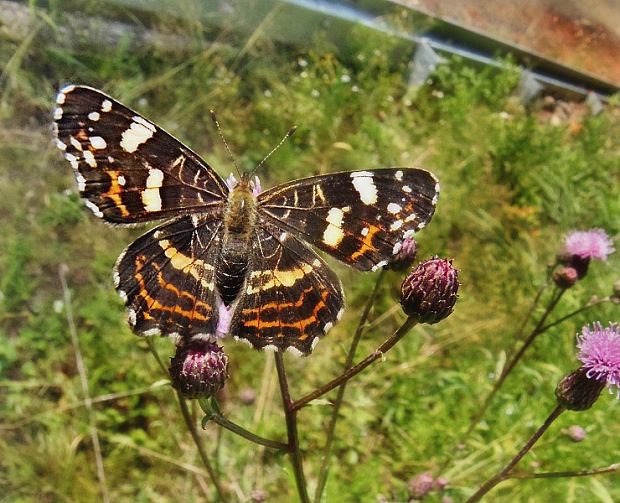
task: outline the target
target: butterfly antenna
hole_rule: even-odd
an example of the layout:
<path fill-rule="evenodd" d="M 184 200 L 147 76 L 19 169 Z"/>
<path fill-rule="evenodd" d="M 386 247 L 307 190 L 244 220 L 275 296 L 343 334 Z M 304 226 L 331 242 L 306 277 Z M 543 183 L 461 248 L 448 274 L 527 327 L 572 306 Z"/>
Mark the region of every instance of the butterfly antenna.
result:
<path fill-rule="evenodd" d="M 222 132 L 222 130 L 218 121 L 214 110 L 209 110 L 211 118 L 215 125 L 222 141 L 236 170 L 240 178 L 242 176 L 239 168 L 235 160 L 231 150 Z"/>
<path fill-rule="evenodd" d="M 293 126 L 280 141 L 263 159 L 252 171 L 252 172 L 256 172 L 275 151 L 288 139 L 294 134 L 297 128 L 297 126 Z"/>

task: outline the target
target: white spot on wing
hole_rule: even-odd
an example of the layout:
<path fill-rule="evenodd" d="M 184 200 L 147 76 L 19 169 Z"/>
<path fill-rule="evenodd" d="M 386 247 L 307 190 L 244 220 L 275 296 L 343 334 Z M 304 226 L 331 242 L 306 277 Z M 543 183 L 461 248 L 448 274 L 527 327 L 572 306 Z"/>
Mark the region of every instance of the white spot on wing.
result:
<path fill-rule="evenodd" d="M 98 136 L 94 136 L 89 138 L 90 142 L 93 147 L 94 148 L 98 150 L 104 149 L 108 146 L 106 142 L 102 137 Z"/>
<path fill-rule="evenodd" d="M 57 139 L 56 141 L 56 145 L 61 151 L 65 151 L 67 147 L 67 145 L 61 141 Z"/>
<path fill-rule="evenodd" d="M 401 228 L 403 224 L 403 221 L 399 219 L 393 222 L 390 227 L 390 231 L 395 231 Z"/>
<path fill-rule="evenodd" d="M 134 116 L 130 127 L 123 132 L 120 144 L 125 151 L 131 153 L 135 152 L 139 146 L 149 140 L 153 135 L 156 129 L 155 126 L 139 116 Z"/>
<path fill-rule="evenodd" d="M 368 235 L 369 229 L 368 227 L 364 227 L 361 231 L 361 235 L 366 236 Z"/>
<path fill-rule="evenodd" d="M 158 328 L 152 328 L 143 332 L 142 335 L 147 337 L 160 335 L 161 334 L 161 330 Z"/>
<path fill-rule="evenodd" d="M 395 203 L 389 203 L 387 207 L 388 212 L 392 214 L 396 214 L 400 212 L 402 208 L 401 206 Z"/>
<path fill-rule="evenodd" d="M 56 103 L 60 105 L 64 104 L 66 97 L 65 93 L 61 91 L 61 92 L 58 93 L 56 97 Z"/>
<path fill-rule="evenodd" d="M 372 267 L 372 271 L 375 271 L 383 267 L 388 264 L 388 262 L 387 260 L 383 260 L 376 264 Z"/>
<path fill-rule="evenodd" d="M 71 145 L 77 150 L 82 152 L 83 148 L 81 144 L 77 139 L 72 136 L 70 136 L 70 141 Z"/>
<path fill-rule="evenodd" d="M 100 118 L 100 113 L 95 111 L 88 114 L 88 118 L 93 121 L 98 121 Z"/>
<path fill-rule="evenodd" d="M 123 186 L 126 184 L 126 180 L 124 176 L 123 175 L 119 175 L 117 178 L 117 181 L 118 185 Z"/>
<path fill-rule="evenodd" d="M 397 170 L 395 174 L 395 178 L 399 181 L 402 181 L 403 175 L 403 171 L 401 170 Z"/>
<path fill-rule="evenodd" d="M 135 326 L 137 321 L 136 313 L 134 309 L 128 309 L 127 314 L 130 325 Z"/>
<path fill-rule="evenodd" d="M 395 255 L 399 252 L 402 247 L 402 242 L 397 242 L 394 246 L 392 252 Z"/>
<path fill-rule="evenodd" d="M 93 168 L 97 166 L 97 164 L 94 156 L 92 152 L 88 150 L 83 152 L 83 156 L 86 163 Z"/>
<path fill-rule="evenodd" d="M 72 154 L 68 153 L 65 153 L 64 156 L 70 163 L 73 169 L 77 170 L 78 168 L 78 162 L 77 157 Z"/>
<path fill-rule="evenodd" d="M 327 333 L 332 327 L 333 329 L 333 324 L 332 322 L 327 322 L 323 328 L 324 333 Z"/>
<path fill-rule="evenodd" d="M 313 340 L 311 344 L 311 351 L 313 351 L 319 340 L 320 339 L 319 336 L 316 336 Z"/>
<path fill-rule="evenodd" d="M 297 348 L 293 346 L 290 346 L 286 348 L 286 351 L 298 357 L 302 356 L 305 354 Z"/>
<path fill-rule="evenodd" d="M 351 172 L 352 183 L 356 191 L 358 192 L 363 203 L 367 205 L 371 205 L 377 203 L 377 190 L 373 180 L 373 174 L 367 171 Z"/>
<path fill-rule="evenodd" d="M 101 109 L 102 112 L 107 112 L 111 111 L 112 107 L 112 103 L 110 100 L 106 99 L 102 102 Z"/>
<path fill-rule="evenodd" d="M 146 188 L 142 193 L 141 197 L 146 211 L 152 212 L 161 210 L 162 203 L 159 189 L 162 185 L 164 174 L 161 170 L 154 168 L 149 169 L 149 174 L 146 181 Z"/>
<path fill-rule="evenodd" d="M 128 299 L 126 292 L 125 292 L 122 290 L 118 290 L 118 293 L 122 300 L 126 303 Z"/>
<path fill-rule="evenodd" d="M 97 217 L 102 218 L 103 214 L 100 210 L 95 204 L 88 200 L 85 200 L 85 204 Z"/>
<path fill-rule="evenodd" d="M 328 224 L 323 233 L 323 242 L 329 246 L 335 247 L 341 242 L 344 237 L 344 234 L 341 228 L 344 214 L 342 210 L 338 208 L 331 208 L 326 219 Z"/>
<path fill-rule="evenodd" d="M 80 192 L 83 192 L 85 190 L 86 180 L 83 176 L 83 175 L 78 172 L 76 175 L 76 179 L 78 184 L 78 188 Z"/>
<path fill-rule="evenodd" d="M 54 112 L 53 116 L 54 120 L 59 120 L 62 118 L 63 112 L 62 108 L 59 107 L 55 109 Z"/>
<path fill-rule="evenodd" d="M 407 193 L 411 193 L 412 191 L 411 187 L 407 185 L 403 185 L 405 186 L 402 186 L 402 190 Z"/>

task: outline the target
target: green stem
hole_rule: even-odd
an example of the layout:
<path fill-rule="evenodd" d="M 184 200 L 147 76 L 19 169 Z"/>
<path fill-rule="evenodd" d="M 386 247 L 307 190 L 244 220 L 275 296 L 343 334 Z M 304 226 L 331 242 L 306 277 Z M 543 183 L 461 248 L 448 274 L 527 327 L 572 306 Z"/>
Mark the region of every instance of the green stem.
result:
<path fill-rule="evenodd" d="M 587 304 L 556 320 L 540 328 L 541 333 L 561 323 L 574 316 L 591 308 L 612 300 L 607 296 Z"/>
<path fill-rule="evenodd" d="M 202 461 L 215 487 L 218 501 L 225 501 L 224 493 L 216 473 L 211 464 L 208 456 L 203 446 L 191 416 L 185 400 L 180 393 L 176 391 L 178 401 L 181 412 L 187 427 L 196 446 Z M 168 370 L 158 353 L 155 347 L 152 337 L 146 337 L 147 344 L 158 364 L 167 377 L 170 377 Z"/>
<path fill-rule="evenodd" d="M 330 419 L 326 440 L 314 499 L 315 503 L 319 503 L 328 477 L 330 459 L 335 435 L 335 431 L 340 409 L 342 405 L 347 383 L 345 382 L 339 387 Z M 347 356 L 344 366 L 344 370 L 348 370 L 352 366 L 356 351 L 367 319 L 385 273 L 385 269 L 382 269 L 377 277 L 373 290 L 368 298 L 355 332 Z"/>
<path fill-rule="evenodd" d="M 485 482 L 465 503 L 474 503 L 478 501 L 499 483 L 507 478 L 509 473 L 531 448 L 536 442 L 545 432 L 557 417 L 566 410 L 562 406 L 558 405 L 549 416 L 542 425 L 526 443 L 516 456 L 499 472 L 494 476 Z"/>
<path fill-rule="evenodd" d="M 191 434 L 193 440 L 198 450 L 201 459 L 216 489 L 217 497 L 218 501 L 225 501 L 224 494 L 217 475 L 203 446 L 197 430 L 191 416 L 186 401 L 178 390 L 176 393 L 181 411 L 186 424 Z"/>
<path fill-rule="evenodd" d="M 295 477 L 299 496 L 301 503 L 309 503 L 310 501 L 308 496 L 306 483 L 303 468 L 303 463 L 299 443 L 297 427 L 297 412 L 293 407 L 293 403 L 291 399 L 289 389 L 283 358 L 282 352 L 279 351 L 275 353 L 275 360 L 285 416 L 288 436 L 288 448 Z"/>
<path fill-rule="evenodd" d="M 384 342 L 381 346 L 359 363 L 345 371 L 343 374 L 323 385 L 314 391 L 299 399 L 291 404 L 292 410 L 297 411 L 313 400 L 319 397 L 344 383 L 359 373 L 376 360 L 381 358 L 386 353 L 401 339 L 406 335 L 411 328 L 418 323 L 413 317 L 409 317 L 397 331 Z"/>
<path fill-rule="evenodd" d="M 512 474 L 505 477 L 505 479 L 526 479 L 549 478 L 564 478 L 581 477 L 597 475 L 599 474 L 614 473 L 620 470 L 620 463 L 615 463 L 606 467 L 575 471 L 552 472 L 532 473 Z"/>
<path fill-rule="evenodd" d="M 231 421 L 221 414 L 213 413 L 207 418 L 213 421 L 220 426 L 250 441 L 263 446 L 274 449 L 288 451 L 289 449 L 288 444 L 273 440 L 267 439 L 251 432 L 250 431 Z"/>

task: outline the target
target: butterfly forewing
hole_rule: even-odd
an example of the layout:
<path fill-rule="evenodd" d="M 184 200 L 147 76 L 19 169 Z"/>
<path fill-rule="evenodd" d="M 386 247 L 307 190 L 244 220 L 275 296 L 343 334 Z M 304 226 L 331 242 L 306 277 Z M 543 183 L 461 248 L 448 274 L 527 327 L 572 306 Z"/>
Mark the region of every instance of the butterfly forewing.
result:
<path fill-rule="evenodd" d="M 81 195 L 90 209 L 98 216 L 112 223 L 125 224 L 169 218 L 183 213 L 208 211 L 223 204 L 228 190 L 221 179 L 199 156 L 163 130 L 133 111 L 98 90 L 82 86 L 67 86 L 57 95 L 57 107 L 54 114 L 57 131 L 57 144 L 73 167 Z"/>
<path fill-rule="evenodd" d="M 279 350 L 294 348 L 305 355 L 310 353 L 319 337 L 329 330 L 341 315 L 344 304 L 344 297 L 338 277 L 317 254 L 293 236 L 266 222 L 262 222 L 256 229 L 256 244 L 253 254 L 253 266 L 239 301 L 239 307 L 233 320 L 231 332 L 235 337 L 245 339 L 256 348 L 272 347 Z"/>
<path fill-rule="evenodd" d="M 433 215 L 438 198 L 439 186 L 436 178 L 426 170 L 411 168 L 397 168 L 347 172 L 316 176 L 287 183 L 266 191 L 259 195 L 259 210 L 262 217 L 285 230 L 291 232 L 338 259 L 361 270 L 373 270 L 386 264 L 398 250 L 403 239 L 426 225 Z"/>
<path fill-rule="evenodd" d="M 221 238 L 221 221 L 211 216 L 196 217 L 188 215 L 149 231 L 129 246 L 118 259 L 115 272 L 116 288 L 128 307 L 129 321 L 135 331 L 145 335 L 160 334 L 187 337 L 200 334 L 211 335 L 215 333 L 217 303 L 214 281 L 214 266 L 219 250 L 218 246 Z"/>

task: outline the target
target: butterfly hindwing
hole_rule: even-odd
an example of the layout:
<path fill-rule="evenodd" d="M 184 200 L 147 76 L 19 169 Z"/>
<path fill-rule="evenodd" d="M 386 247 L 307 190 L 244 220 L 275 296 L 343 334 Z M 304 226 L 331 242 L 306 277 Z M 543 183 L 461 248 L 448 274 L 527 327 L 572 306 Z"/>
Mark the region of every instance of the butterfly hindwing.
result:
<path fill-rule="evenodd" d="M 338 259 L 361 270 L 373 270 L 386 264 L 398 250 L 403 239 L 425 226 L 434 213 L 439 190 L 437 179 L 425 170 L 413 168 L 395 168 L 363 171 L 344 172 L 317 176 L 289 182 L 259 194 L 259 212 L 265 219 L 293 233 Z"/>
<path fill-rule="evenodd" d="M 221 238 L 221 221 L 212 215 L 187 215 L 153 229 L 139 238 L 124 251 L 116 262 L 115 281 L 118 292 L 125 301 L 128 311 L 129 322 L 135 332 L 144 335 L 160 334 L 182 337 L 214 334 L 217 321 L 217 306 L 214 279 L 214 267 Z"/>
<path fill-rule="evenodd" d="M 310 353 L 319 337 L 329 330 L 341 315 L 344 304 L 344 295 L 338 277 L 317 254 L 292 235 L 266 222 L 262 222 L 256 229 L 256 242 L 252 260 L 252 268 L 239 301 L 239 306 L 233 320 L 231 333 L 236 337 L 247 340 L 253 347 L 260 349 L 270 347 L 279 350 L 293 348 L 304 354 Z"/>
<path fill-rule="evenodd" d="M 163 130 L 141 116 L 98 90 L 88 87 L 71 85 L 59 91 L 54 117 L 57 130 L 57 144 L 73 167 L 81 195 L 94 214 L 112 223 L 128 224 L 174 217 L 180 213 L 203 212 L 225 203 L 228 190 L 222 180 L 199 156 Z"/>

